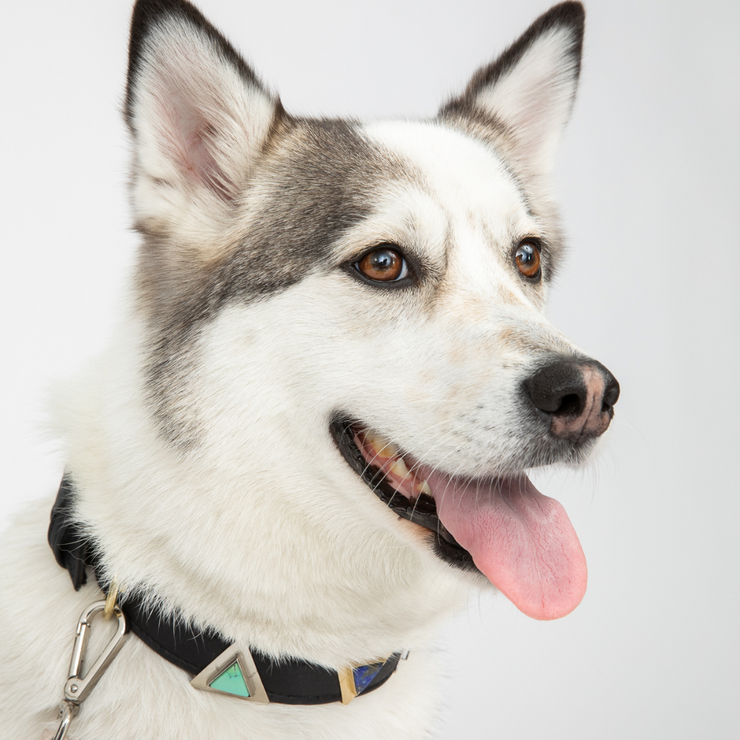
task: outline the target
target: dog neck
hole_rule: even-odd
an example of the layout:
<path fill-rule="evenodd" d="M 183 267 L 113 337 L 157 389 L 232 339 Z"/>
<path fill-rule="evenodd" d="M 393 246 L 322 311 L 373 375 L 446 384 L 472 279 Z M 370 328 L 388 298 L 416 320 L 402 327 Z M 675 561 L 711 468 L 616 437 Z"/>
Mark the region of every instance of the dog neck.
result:
<path fill-rule="evenodd" d="M 127 593 L 119 605 L 118 583 L 106 583 L 99 569 L 101 554 L 80 529 L 72 514 L 75 490 L 66 476 L 62 481 L 51 515 L 48 540 L 56 560 L 70 575 L 75 591 L 87 583 L 88 571 L 92 572 L 106 596 L 106 609 L 109 603 L 122 612 L 125 630 L 130 630 L 149 647 L 166 660 L 194 676 L 191 683 L 194 688 L 234 696 L 259 703 L 320 704 L 338 701 L 347 704 L 357 696 L 372 692 L 386 682 L 395 670 L 402 656 L 400 652 L 359 665 L 348 665 L 339 672 L 293 657 L 271 658 L 248 646 L 230 642 L 208 627 L 195 628 L 180 616 L 163 615 L 148 608 L 140 593 Z"/>

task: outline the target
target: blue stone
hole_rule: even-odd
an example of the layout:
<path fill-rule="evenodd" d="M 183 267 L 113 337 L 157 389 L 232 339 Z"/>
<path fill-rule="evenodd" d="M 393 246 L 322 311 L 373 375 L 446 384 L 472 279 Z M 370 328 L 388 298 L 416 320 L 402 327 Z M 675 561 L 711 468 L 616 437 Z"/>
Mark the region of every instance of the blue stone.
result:
<path fill-rule="evenodd" d="M 358 667 L 353 669 L 354 682 L 357 694 L 358 695 L 362 693 L 377 675 L 385 663 L 386 662 L 380 662 Z"/>

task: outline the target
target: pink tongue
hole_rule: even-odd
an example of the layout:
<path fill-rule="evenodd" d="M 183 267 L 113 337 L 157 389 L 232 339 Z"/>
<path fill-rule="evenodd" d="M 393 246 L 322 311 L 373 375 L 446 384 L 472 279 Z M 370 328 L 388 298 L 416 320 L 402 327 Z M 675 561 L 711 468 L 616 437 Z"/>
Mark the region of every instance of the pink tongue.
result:
<path fill-rule="evenodd" d="M 565 616 L 578 606 L 585 593 L 587 581 L 586 561 L 577 536 L 563 507 L 556 501 L 541 494 L 526 477 L 483 484 L 471 481 L 467 485 L 443 475 L 433 473 L 428 480 L 434 495 L 440 520 L 461 546 L 470 553 L 476 565 L 497 588 L 525 614 L 536 619 L 549 620 Z"/>

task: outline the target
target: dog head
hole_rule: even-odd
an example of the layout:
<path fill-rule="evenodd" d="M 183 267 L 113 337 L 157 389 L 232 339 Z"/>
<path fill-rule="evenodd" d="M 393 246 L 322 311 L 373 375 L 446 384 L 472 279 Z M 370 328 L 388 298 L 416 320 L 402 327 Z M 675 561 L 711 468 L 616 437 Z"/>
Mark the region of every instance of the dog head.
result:
<path fill-rule="evenodd" d="M 564 248 L 548 181 L 558 141 L 571 110 L 579 75 L 583 25 L 583 6 L 569 1 L 550 10 L 498 59 L 476 73 L 463 93 L 449 101 L 432 121 L 371 123 L 291 117 L 231 46 L 190 4 L 181 0 L 139 0 L 134 13 L 126 113 L 134 143 L 132 197 L 137 226 L 143 237 L 137 280 L 137 311 L 144 329 L 143 361 L 149 410 L 161 440 L 185 460 L 197 460 L 219 480 L 265 491 L 270 505 L 308 523 L 325 516 L 328 541 L 351 549 L 347 527 L 374 543 L 396 542 L 395 552 L 377 555 L 378 560 L 413 558 L 481 571 L 525 612 L 540 619 L 562 616 L 580 603 L 587 572 L 578 541 L 561 507 L 535 490 L 524 474 L 528 467 L 584 460 L 611 420 L 619 386 L 608 371 L 573 345 L 542 316 L 548 288 Z M 251 522 L 261 507 L 249 501 Z"/>

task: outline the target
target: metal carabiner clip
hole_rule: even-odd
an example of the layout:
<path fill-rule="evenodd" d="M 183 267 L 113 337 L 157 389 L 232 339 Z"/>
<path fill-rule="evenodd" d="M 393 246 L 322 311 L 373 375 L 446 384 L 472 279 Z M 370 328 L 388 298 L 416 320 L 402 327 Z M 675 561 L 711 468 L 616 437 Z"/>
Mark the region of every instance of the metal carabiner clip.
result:
<path fill-rule="evenodd" d="M 64 688 L 64 701 L 79 705 L 90 693 L 121 648 L 127 635 L 127 625 L 125 616 L 117 604 L 113 607 L 113 614 L 118 618 L 118 624 L 116 632 L 93 664 L 85 673 L 84 678 L 81 674 L 84 662 L 92 617 L 106 609 L 106 601 L 98 601 L 90 605 L 82 614 L 78 622 L 77 629 L 67 681 Z"/>
<path fill-rule="evenodd" d="M 127 634 L 127 624 L 125 616 L 116 602 L 116 591 L 110 599 L 91 604 L 83 613 L 78 622 L 68 676 L 64 689 L 64 698 L 60 707 L 61 722 L 53 740 L 64 740 L 72 720 L 78 712 L 82 701 L 86 699 L 122 646 Z M 85 660 L 91 620 L 99 612 L 116 616 L 118 620 L 116 632 L 93 664 L 85 673 L 84 678 L 81 674 Z"/>

